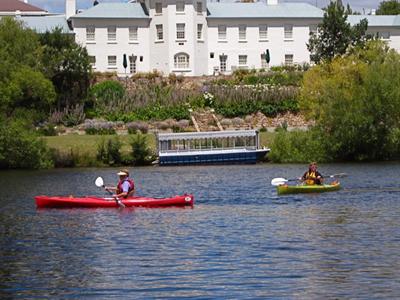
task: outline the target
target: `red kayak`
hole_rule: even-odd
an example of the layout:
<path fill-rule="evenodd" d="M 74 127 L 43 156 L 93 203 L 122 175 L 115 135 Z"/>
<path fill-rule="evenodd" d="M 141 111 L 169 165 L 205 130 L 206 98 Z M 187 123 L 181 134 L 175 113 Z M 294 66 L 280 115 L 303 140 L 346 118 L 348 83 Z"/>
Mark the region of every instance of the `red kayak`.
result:
<path fill-rule="evenodd" d="M 36 206 L 39 208 L 70 208 L 75 207 L 98 208 L 115 208 L 122 206 L 113 198 L 104 198 L 93 196 L 80 197 L 66 196 L 35 196 Z M 193 207 L 194 203 L 194 199 L 193 195 L 186 195 L 179 195 L 168 198 L 153 198 L 137 196 L 119 200 L 127 207 L 157 207 L 180 206 L 189 206 Z"/>

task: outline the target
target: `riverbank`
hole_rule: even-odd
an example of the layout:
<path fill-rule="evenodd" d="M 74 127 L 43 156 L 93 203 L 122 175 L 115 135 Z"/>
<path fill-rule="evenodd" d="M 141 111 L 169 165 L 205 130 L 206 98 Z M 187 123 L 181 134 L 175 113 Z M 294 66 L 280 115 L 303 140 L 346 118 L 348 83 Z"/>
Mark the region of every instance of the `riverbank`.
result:
<path fill-rule="evenodd" d="M 42 137 L 53 153 L 56 167 L 63 167 L 67 166 L 72 167 L 83 167 L 104 166 L 105 164 L 97 159 L 101 146 L 111 141 L 115 142 L 117 139 L 120 144 L 120 148 L 119 148 L 123 163 L 121 164 L 129 164 L 130 159 L 126 158 L 131 154 L 132 149 L 131 144 L 139 135 L 137 134 L 111 135 L 84 135 L 72 134 L 70 135 L 66 135 Z M 145 137 L 146 145 L 149 149 L 152 156 L 156 156 L 157 154 L 156 138 L 155 134 L 149 133 L 141 135 Z M 261 147 L 266 147 L 270 146 L 274 138 L 275 134 L 274 132 L 260 132 L 260 143 Z"/>

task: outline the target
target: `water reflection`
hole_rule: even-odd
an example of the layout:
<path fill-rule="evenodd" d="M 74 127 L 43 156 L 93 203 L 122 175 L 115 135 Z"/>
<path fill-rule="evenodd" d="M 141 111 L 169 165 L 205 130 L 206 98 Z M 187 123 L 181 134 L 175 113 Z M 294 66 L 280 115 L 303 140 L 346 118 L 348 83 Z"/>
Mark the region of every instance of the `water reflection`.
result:
<path fill-rule="evenodd" d="M 347 172 L 352 176 L 343 180 L 344 191 L 318 195 L 295 195 L 279 197 L 269 183 L 273 177 L 295 177 L 302 173 L 304 166 L 268 165 L 212 167 L 137 168 L 132 171 L 141 195 L 162 196 L 191 192 L 196 195 L 195 209 L 62 209 L 35 210 L 32 196 L 40 194 L 102 195 L 92 182 L 98 176 L 103 176 L 110 184 L 116 180 L 113 169 L 58 170 L 34 172 L 1 172 L 2 190 L 0 204 L 0 297 L 5 298 L 79 298 L 92 297 L 98 299 L 175 298 L 226 298 L 233 299 L 298 298 L 302 299 L 337 298 L 399 298 L 399 266 L 398 253 L 400 238 L 398 227 L 399 204 L 397 192 L 381 192 L 378 188 L 400 188 L 399 164 L 343 165 L 320 166 L 325 173 Z M 370 189 L 361 193 L 355 191 L 365 188 Z M 388 176 L 393 179 L 389 183 L 384 179 Z"/>

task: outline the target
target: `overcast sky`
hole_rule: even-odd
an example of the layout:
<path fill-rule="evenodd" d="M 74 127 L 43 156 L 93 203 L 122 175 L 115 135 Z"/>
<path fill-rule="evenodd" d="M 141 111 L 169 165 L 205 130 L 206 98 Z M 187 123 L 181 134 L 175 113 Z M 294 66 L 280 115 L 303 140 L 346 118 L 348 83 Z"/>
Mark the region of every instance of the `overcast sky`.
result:
<path fill-rule="evenodd" d="M 61 13 L 65 12 L 65 0 L 28 0 L 29 3 L 36 6 L 44 9 L 54 13 Z M 343 0 L 343 3 L 347 4 L 348 3 L 351 5 L 352 9 L 361 12 L 365 11 L 367 14 L 371 8 L 377 8 L 379 4 L 382 0 Z M 311 4 L 316 5 L 321 8 L 327 6 L 330 0 L 278 0 L 281 2 L 306 2 Z M 85 9 L 92 6 L 94 0 L 77 0 L 77 8 L 81 9 Z M 98 0 L 100 3 L 105 2 L 128 2 L 123 0 Z M 230 2 L 232 2 L 232 0 L 224 0 Z M 223 2 L 225 1 L 223 0 L 220 1 Z"/>

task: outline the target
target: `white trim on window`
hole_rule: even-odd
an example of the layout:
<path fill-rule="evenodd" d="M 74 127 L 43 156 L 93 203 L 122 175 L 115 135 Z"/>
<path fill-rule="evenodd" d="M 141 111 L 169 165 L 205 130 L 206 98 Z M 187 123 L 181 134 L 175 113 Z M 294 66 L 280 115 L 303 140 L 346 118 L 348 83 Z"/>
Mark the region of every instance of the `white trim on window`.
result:
<path fill-rule="evenodd" d="M 185 38 L 185 23 L 177 23 L 176 26 L 176 39 L 179 40 L 184 40 Z"/>
<path fill-rule="evenodd" d="M 161 24 L 156 24 L 156 41 L 163 41 L 163 25 Z"/>
<path fill-rule="evenodd" d="M 108 41 L 116 41 L 117 35 L 117 30 L 116 26 L 108 26 L 107 29 L 107 33 Z"/>
<path fill-rule="evenodd" d="M 197 40 L 203 40 L 203 24 L 197 24 Z"/>
<path fill-rule="evenodd" d="M 108 63 L 108 68 L 116 68 L 117 66 L 117 56 L 113 55 L 111 55 L 107 57 Z"/>
<path fill-rule="evenodd" d="M 285 24 L 284 27 L 284 39 L 287 40 L 292 40 L 293 38 L 293 25 L 289 24 Z"/>
<path fill-rule="evenodd" d="M 129 41 L 138 41 L 138 26 L 130 26 L 129 29 Z"/>
<path fill-rule="evenodd" d="M 219 25 L 218 28 L 218 40 L 226 40 L 227 38 L 227 26 L 225 25 Z"/>
<path fill-rule="evenodd" d="M 267 41 L 268 39 L 268 26 L 264 24 L 260 25 L 259 26 L 259 40 L 262 41 Z"/>
<path fill-rule="evenodd" d="M 95 41 L 95 27 L 94 25 L 90 25 L 86 27 L 86 40 L 89 41 Z"/>
<path fill-rule="evenodd" d="M 189 69 L 189 55 L 186 53 L 182 52 L 174 55 L 174 65 L 175 69 Z"/>
<path fill-rule="evenodd" d="M 246 39 L 246 25 L 240 25 L 238 26 L 239 36 L 239 41 L 245 41 Z"/>
<path fill-rule="evenodd" d="M 294 63 L 294 55 L 292 54 L 285 54 L 285 65 L 290 66 L 292 66 Z"/>

